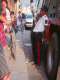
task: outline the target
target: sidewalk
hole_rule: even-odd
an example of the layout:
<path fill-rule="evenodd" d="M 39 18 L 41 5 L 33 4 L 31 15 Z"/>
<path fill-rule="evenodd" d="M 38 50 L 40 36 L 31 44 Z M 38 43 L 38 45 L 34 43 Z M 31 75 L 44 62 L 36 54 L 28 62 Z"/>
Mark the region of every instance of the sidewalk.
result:
<path fill-rule="evenodd" d="M 8 51 L 6 55 L 5 54 L 7 62 L 10 70 L 11 72 L 11 74 L 12 80 L 28 80 L 28 76 L 27 69 L 25 62 L 25 59 L 23 49 L 22 50 L 18 44 L 17 42 L 16 45 L 16 61 L 12 59 L 11 55 L 10 57 L 10 52 L 11 51 L 7 50 Z"/>
<path fill-rule="evenodd" d="M 12 57 L 10 55 L 10 50 L 6 50 L 5 55 L 6 60 L 9 68 L 11 72 L 11 76 L 12 80 L 42 80 L 39 78 L 41 78 L 39 73 L 36 68 L 31 65 L 31 63 L 26 64 L 26 60 L 24 51 L 22 45 L 23 47 L 22 41 L 18 39 L 16 41 L 16 61 L 12 59 Z M 21 38 L 21 37 L 20 36 L 20 38 Z"/>
<path fill-rule="evenodd" d="M 5 54 L 6 60 L 8 64 L 9 68 L 11 72 L 11 76 L 12 80 L 45 80 L 45 77 L 40 69 L 38 72 L 38 70 L 35 66 L 30 63 L 32 62 L 30 62 L 26 64 L 26 60 L 25 53 L 23 49 L 24 49 L 23 46 L 22 40 L 20 40 L 21 37 L 23 37 L 18 35 L 19 39 L 17 39 L 16 42 L 16 61 L 12 59 L 12 57 L 10 55 L 10 51 L 8 50 L 7 49 L 5 53 L 7 54 Z M 59 80 L 60 79 L 58 74 L 58 79 L 56 80 Z M 31 52 L 27 53 L 30 54 L 30 53 Z M 60 73 L 60 70 L 59 71 Z M 46 78 L 46 80 L 47 80 L 47 79 Z"/>

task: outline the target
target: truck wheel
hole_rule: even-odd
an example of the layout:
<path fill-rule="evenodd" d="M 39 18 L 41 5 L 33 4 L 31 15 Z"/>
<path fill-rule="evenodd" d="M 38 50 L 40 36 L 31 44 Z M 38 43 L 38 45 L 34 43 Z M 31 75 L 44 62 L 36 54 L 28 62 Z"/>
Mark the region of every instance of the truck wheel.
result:
<path fill-rule="evenodd" d="M 59 60 L 57 59 L 59 59 L 58 50 L 58 37 L 56 33 L 52 33 L 54 34 L 52 35 L 50 43 L 49 42 L 48 47 L 46 57 L 46 71 L 48 78 L 48 80 L 56 80 L 58 68 L 58 64 Z"/>

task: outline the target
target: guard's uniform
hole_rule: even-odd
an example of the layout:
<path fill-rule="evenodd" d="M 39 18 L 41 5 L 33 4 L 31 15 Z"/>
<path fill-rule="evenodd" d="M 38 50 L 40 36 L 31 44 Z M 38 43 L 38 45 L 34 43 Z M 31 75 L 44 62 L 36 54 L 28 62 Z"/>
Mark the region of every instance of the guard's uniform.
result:
<path fill-rule="evenodd" d="M 22 28 L 22 16 L 23 15 L 19 14 L 17 16 L 17 26 L 20 31 Z"/>
<path fill-rule="evenodd" d="M 33 28 L 32 41 L 33 52 L 34 60 L 35 64 L 39 64 L 38 65 L 40 64 L 41 56 L 41 48 L 42 38 L 45 30 L 45 26 L 49 25 L 48 24 L 48 19 L 47 15 L 45 15 L 40 18 L 35 26 L 34 30 Z"/>

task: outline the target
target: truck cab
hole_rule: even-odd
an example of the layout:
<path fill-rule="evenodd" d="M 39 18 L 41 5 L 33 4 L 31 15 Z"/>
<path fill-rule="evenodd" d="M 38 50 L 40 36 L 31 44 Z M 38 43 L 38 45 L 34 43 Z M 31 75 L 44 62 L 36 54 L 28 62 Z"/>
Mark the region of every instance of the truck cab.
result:
<path fill-rule="evenodd" d="M 42 6 L 45 5 L 48 7 L 48 11 L 49 23 L 51 25 L 48 25 L 45 31 L 45 35 L 44 33 L 45 37 L 44 37 L 46 40 L 45 45 L 43 45 L 48 47 L 44 49 L 47 51 L 44 53 L 45 55 L 44 54 L 45 58 L 45 63 L 44 61 L 45 67 L 45 71 L 48 78 L 48 80 L 56 80 L 57 79 L 57 75 L 59 63 L 60 59 L 59 61 L 60 57 L 60 0 L 44 0 L 44 3 L 43 1 Z M 37 16 L 39 16 L 38 14 Z"/>
<path fill-rule="evenodd" d="M 57 75 L 58 69 L 60 58 L 60 4 L 59 6 L 60 2 L 59 0 L 47 0 L 46 2 L 45 0 L 45 5 L 47 5 L 49 10 L 48 9 L 48 13 L 50 24 L 49 22 L 50 26 L 47 26 L 46 32 L 45 36 L 46 35 L 45 39 L 46 38 L 48 42 L 48 46 L 46 56 L 46 60 L 45 58 L 46 62 L 45 66 L 47 77 L 48 75 L 48 80 L 56 80 L 57 79 Z M 49 28 L 48 29 L 48 27 L 49 27 Z"/>

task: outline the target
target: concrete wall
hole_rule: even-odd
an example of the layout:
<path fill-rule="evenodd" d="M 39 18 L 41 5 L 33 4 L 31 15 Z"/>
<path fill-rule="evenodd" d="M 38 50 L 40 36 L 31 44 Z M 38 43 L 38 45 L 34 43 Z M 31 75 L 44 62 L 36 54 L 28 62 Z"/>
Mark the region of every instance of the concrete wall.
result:
<path fill-rule="evenodd" d="M 39 3 L 38 7 L 37 8 L 37 12 L 39 12 L 41 7 L 43 6 L 41 5 L 47 5 L 48 9 L 48 13 L 50 17 L 55 17 L 53 16 L 57 17 L 60 17 L 60 0 L 42 0 L 37 0 L 37 2 L 39 1 Z M 38 4 L 38 3 L 35 3 L 37 4 Z"/>
<path fill-rule="evenodd" d="M 56 17 L 60 17 L 60 0 L 45 0 L 45 5 L 47 5 L 49 9 L 48 14 L 53 17 L 54 17 L 54 13 L 56 16 Z"/>

